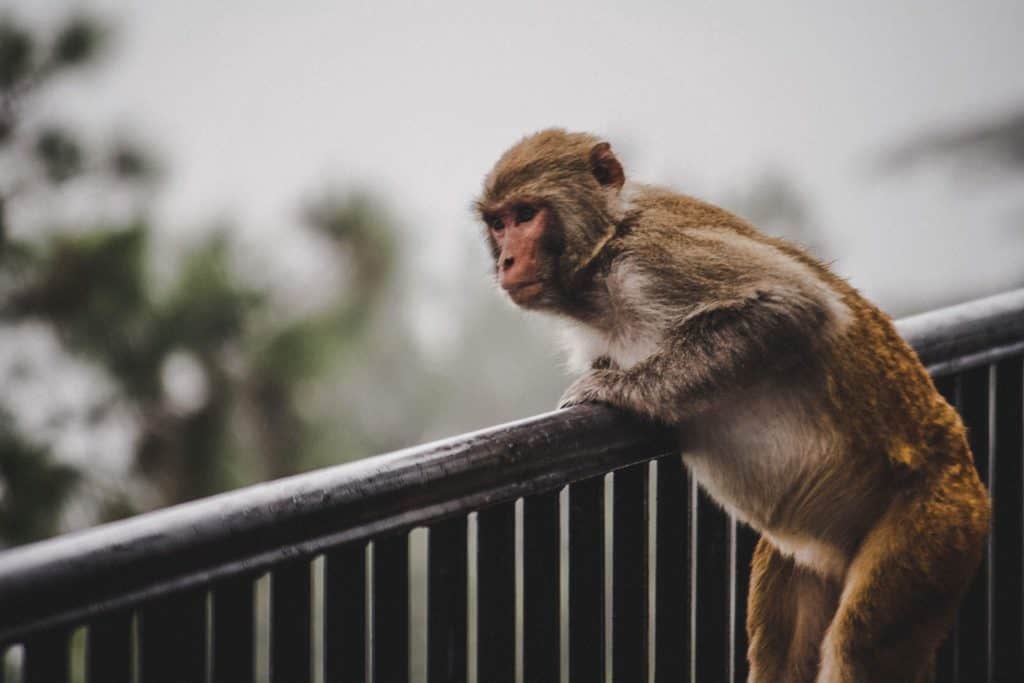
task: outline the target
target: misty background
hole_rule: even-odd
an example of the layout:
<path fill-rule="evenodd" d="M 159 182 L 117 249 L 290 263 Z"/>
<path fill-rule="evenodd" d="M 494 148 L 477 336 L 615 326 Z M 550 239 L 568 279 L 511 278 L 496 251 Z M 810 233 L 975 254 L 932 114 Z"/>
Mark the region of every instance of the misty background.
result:
<path fill-rule="evenodd" d="M 512 309 L 494 290 L 482 238 L 469 208 L 484 174 L 502 151 L 527 133 L 554 125 L 595 132 L 611 141 L 630 176 L 720 203 L 770 231 L 805 245 L 895 317 L 1024 285 L 1024 4 L 1017 2 L 867 2 L 841 7 L 801 1 L 778 7 L 753 2 L 615 3 L 290 3 L 248 0 L 154 2 L 5 0 L 0 9 L 0 548 L 254 482 L 349 460 L 549 410 L 568 381 L 549 325 Z"/>

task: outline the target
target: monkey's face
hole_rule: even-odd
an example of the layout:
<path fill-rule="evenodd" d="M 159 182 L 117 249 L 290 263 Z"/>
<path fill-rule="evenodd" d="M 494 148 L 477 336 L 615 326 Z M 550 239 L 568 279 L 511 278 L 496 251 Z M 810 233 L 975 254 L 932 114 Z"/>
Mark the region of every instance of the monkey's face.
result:
<path fill-rule="evenodd" d="M 609 145 L 590 135 L 551 129 L 526 138 L 503 154 L 484 182 L 484 191 L 476 206 L 487 229 L 488 240 L 494 258 L 497 281 L 514 303 L 524 308 L 541 309 L 572 315 L 586 291 L 591 266 L 615 234 L 618 217 L 619 195 L 625 176 Z"/>
<path fill-rule="evenodd" d="M 488 238 L 495 260 L 496 280 L 513 302 L 524 308 L 541 308 L 555 303 L 558 288 L 557 275 L 558 243 L 556 222 L 550 209 L 538 203 L 525 200 L 515 200 L 487 210 L 482 215 L 488 231 Z"/>

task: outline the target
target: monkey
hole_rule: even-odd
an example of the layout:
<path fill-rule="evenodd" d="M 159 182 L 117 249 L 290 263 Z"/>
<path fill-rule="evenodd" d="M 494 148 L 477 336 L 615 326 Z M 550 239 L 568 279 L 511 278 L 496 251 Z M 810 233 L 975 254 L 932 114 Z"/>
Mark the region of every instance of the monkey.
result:
<path fill-rule="evenodd" d="M 560 407 L 601 402 L 668 427 L 679 435 L 683 461 L 697 482 L 725 510 L 761 534 L 752 561 L 747 617 L 749 680 L 754 683 L 926 681 L 934 675 L 936 652 L 950 630 L 959 604 L 980 562 L 990 519 L 990 501 L 976 471 L 961 420 L 887 316 L 827 267 L 797 246 L 765 234 L 726 210 L 662 187 L 630 181 L 609 143 L 591 134 L 549 128 L 524 138 L 504 153 L 486 176 L 475 207 L 484 227 L 498 285 L 516 306 L 554 316 L 564 328 L 571 365 L 581 372 L 562 397 Z"/>

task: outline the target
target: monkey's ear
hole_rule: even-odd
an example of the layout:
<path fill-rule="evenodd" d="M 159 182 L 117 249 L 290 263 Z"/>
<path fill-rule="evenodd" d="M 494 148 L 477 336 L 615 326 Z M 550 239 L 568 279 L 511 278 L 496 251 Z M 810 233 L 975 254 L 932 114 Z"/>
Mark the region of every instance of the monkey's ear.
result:
<path fill-rule="evenodd" d="M 623 186 L 625 179 L 623 168 L 611 149 L 610 143 L 602 142 L 591 148 L 590 155 L 590 164 L 593 175 L 602 186 L 619 189 Z"/>

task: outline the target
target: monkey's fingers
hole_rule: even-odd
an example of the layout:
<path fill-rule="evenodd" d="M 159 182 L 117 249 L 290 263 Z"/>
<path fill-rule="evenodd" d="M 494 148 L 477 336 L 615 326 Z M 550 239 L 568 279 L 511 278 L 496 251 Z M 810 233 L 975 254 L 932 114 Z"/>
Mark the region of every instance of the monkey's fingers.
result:
<path fill-rule="evenodd" d="M 608 370 L 595 369 L 587 372 L 576 380 L 565 392 L 559 402 L 559 408 L 566 408 L 576 405 L 595 402 L 610 403 Z"/>

